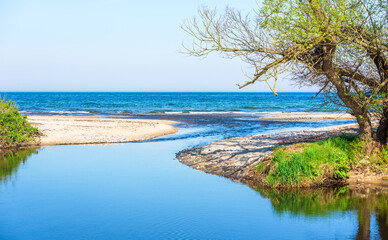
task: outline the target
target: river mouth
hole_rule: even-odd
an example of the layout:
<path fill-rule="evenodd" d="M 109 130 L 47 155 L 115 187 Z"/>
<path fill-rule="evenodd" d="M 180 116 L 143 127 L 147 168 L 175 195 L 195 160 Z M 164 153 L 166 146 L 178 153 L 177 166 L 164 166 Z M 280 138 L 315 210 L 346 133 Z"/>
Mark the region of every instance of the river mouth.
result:
<path fill-rule="evenodd" d="M 189 147 L 199 146 L 204 145 L 217 140 L 235 137 L 282 132 L 296 131 L 306 129 L 355 123 L 355 120 L 343 119 L 296 119 L 292 120 L 286 119 L 263 119 L 259 118 L 264 114 L 252 113 L 224 114 L 214 114 L 210 113 L 202 114 L 195 113 L 187 114 L 177 114 L 140 114 L 134 115 L 131 117 L 142 119 L 153 119 L 175 121 L 180 123 L 175 125 L 179 130 L 177 133 L 156 138 L 148 141 L 154 142 L 184 140 L 189 140 L 193 143 Z"/>

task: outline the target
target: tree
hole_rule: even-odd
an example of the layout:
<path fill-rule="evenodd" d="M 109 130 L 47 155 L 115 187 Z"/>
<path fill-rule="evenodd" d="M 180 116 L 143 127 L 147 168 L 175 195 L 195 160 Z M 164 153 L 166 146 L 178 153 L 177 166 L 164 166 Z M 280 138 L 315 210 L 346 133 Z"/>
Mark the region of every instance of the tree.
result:
<path fill-rule="evenodd" d="M 388 139 L 388 6 L 386 0 L 265 0 L 254 18 L 244 16 L 238 11 L 228 7 L 222 14 L 218 14 L 216 10 L 210 10 L 206 7 L 200 8 L 198 17 L 184 23 L 182 28 L 194 38 L 193 45 L 186 48 L 188 54 L 195 56 L 204 57 L 213 52 L 218 52 L 224 57 L 231 58 L 238 57 L 253 67 L 254 71 L 248 82 L 237 86 L 241 88 L 260 81 L 265 81 L 276 96 L 276 84 L 278 75 L 287 72 L 292 73 L 293 79 L 304 85 L 315 85 L 320 86 L 320 92 L 334 92 L 338 97 L 343 105 L 347 107 L 356 118 L 359 125 L 360 135 L 365 141 L 370 142 L 374 139 L 383 145 L 387 145 Z M 376 136 L 372 131 L 372 118 L 379 120 Z M 274 79 L 274 85 L 270 84 L 270 79 Z"/>

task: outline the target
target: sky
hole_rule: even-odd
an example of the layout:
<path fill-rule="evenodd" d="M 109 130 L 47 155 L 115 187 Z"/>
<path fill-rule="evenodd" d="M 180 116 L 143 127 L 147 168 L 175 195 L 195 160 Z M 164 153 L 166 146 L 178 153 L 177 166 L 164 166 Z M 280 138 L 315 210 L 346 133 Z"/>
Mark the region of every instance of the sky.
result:
<path fill-rule="evenodd" d="M 240 59 L 223 59 L 216 53 L 204 59 L 193 57 L 183 54 L 182 43 L 191 43 L 191 39 L 180 27 L 185 19 L 189 19 L 195 16 L 199 7 L 203 5 L 220 9 L 230 6 L 240 10 L 244 13 L 252 13 L 260 4 L 255 0 L 211 0 L 207 1 L 191 0 L 147 0 L 141 1 L 121 0 L 13 0 L 0 2 L 0 92 L 25 91 L 168 91 L 263 92 L 270 91 L 265 83 L 258 83 L 241 90 L 235 85 L 249 80 L 245 75 L 250 70 Z M 317 89 L 309 87 L 300 89 L 285 79 L 281 79 L 277 86 L 277 91 L 313 91 Z"/>

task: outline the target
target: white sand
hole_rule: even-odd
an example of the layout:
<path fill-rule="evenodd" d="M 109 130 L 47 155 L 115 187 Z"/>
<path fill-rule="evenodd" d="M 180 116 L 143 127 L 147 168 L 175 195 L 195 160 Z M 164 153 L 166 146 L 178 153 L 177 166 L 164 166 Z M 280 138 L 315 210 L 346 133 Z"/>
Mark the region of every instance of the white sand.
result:
<path fill-rule="evenodd" d="M 355 119 L 355 117 L 348 113 L 336 113 L 316 112 L 275 112 L 271 113 L 267 113 L 265 114 L 266 116 L 265 117 L 261 117 L 261 119 Z"/>
<path fill-rule="evenodd" d="M 44 146 L 51 145 L 76 144 L 105 143 L 112 143 L 138 141 L 146 140 L 165 135 L 177 132 L 177 129 L 170 125 L 178 123 L 177 122 L 162 120 L 149 120 L 105 118 L 86 116 L 28 116 L 28 120 L 33 126 L 37 127 L 44 134 L 40 138 L 40 145 Z"/>

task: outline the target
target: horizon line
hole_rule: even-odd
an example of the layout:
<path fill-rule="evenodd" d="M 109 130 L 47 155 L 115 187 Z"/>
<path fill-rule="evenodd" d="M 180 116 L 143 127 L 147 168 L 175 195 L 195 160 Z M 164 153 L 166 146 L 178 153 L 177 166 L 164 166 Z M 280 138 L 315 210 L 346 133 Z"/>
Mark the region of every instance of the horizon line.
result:
<path fill-rule="evenodd" d="M 231 91 L 3 91 L 5 92 L 0 92 L 0 96 L 1 94 L 14 93 L 243 93 L 270 93 L 274 94 L 270 91 L 251 91 L 247 92 Z M 317 91 L 277 91 L 277 93 L 317 93 Z"/>

